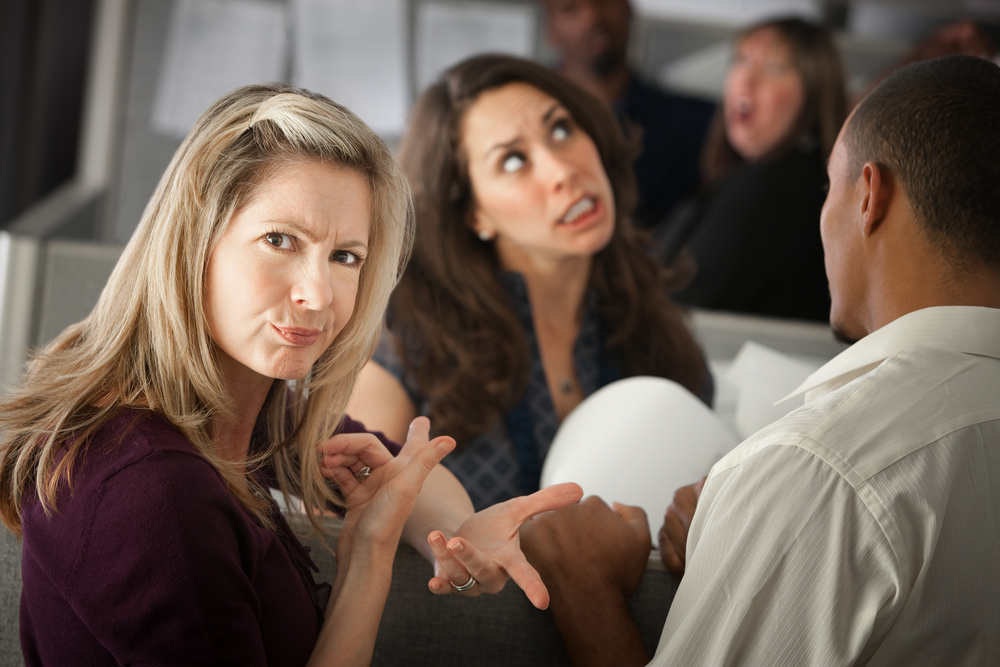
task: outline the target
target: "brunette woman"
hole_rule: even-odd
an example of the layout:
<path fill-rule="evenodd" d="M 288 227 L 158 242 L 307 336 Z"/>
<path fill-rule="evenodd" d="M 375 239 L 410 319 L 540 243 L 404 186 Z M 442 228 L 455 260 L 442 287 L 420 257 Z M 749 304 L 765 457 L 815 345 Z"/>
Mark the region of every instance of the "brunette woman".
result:
<path fill-rule="evenodd" d="M 508 57 L 482 56 L 458 64 L 419 97 L 401 151 L 401 161 L 413 190 L 418 223 L 414 256 L 389 304 L 388 329 L 352 400 L 351 412 L 371 426 L 397 437 L 417 414 L 429 415 L 436 428 L 453 435 L 460 444 L 445 463 L 465 485 L 478 509 L 538 487 L 541 464 L 560 422 L 585 397 L 613 380 L 637 374 L 668 377 L 707 400 L 712 387 L 700 349 L 686 328 L 679 310 L 668 300 L 669 276 L 651 259 L 629 220 L 637 197 L 630 163 L 633 156 L 608 108 L 566 79 L 540 65 Z"/>

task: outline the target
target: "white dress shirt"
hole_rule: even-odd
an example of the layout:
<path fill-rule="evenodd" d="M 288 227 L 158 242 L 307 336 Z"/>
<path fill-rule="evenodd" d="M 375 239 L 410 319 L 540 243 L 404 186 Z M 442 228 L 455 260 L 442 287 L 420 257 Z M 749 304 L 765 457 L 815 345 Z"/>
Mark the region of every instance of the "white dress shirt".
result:
<path fill-rule="evenodd" d="M 713 467 L 688 534 L 686 573 L 674 599 L 652 665 L 1000 665 L 1000 309 L 941 306 L 913 312 L 867 336 L 822 367 L 801 386 L 807 404 L 749 438 Z"/>

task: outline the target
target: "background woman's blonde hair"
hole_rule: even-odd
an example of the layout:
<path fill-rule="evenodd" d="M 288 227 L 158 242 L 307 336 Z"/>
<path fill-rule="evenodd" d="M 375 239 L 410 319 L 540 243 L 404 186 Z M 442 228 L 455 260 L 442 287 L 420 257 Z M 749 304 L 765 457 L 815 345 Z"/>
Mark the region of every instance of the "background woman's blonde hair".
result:
<path fill-rule="evenodd" d="M 235 420 L 209 331 L 204 292 L 206 266 L 212 251 L 235 211 L 249 201 L 262 182 L 292 162 L 313 161 L 353 170 L 367 179 L 371 201 L 369 243 L 352 318 L 303 380 L 289 382 L 275 380 L 262 412 L 270 443 L 252 455 L 247 471 L 270 457 L 283 492 L 300 496 L 308 508 L 340 502 L 319 472 L 318 445 L 337 430 L 358 374 L 376 346 L 385 306 L 408 258 L 414 223 L 408 187 L 388 148 L 356 115 L 323 96 L 278 84 L 244 86 L 224 96 L 205 112 L 175 154 L 92 313 L 35 355 L 17 392 L 0 401 L 0 519 L 18 535 L 23 495 L 34 485 L 46 511 L 53 511 L 62 479 L 70 483 L 73 463 L 94 430 L 125 408 L 149 409 L 164 416 L 217 468 L 236 499 L 270 526 L 266 500 L 241 467 L 225 461 L 214 449 L 212 419 Z M 58 452 L 68 439 L 73 443 L 62 458 Z M 309 518 L 318 527 L 314 511 Z"/>

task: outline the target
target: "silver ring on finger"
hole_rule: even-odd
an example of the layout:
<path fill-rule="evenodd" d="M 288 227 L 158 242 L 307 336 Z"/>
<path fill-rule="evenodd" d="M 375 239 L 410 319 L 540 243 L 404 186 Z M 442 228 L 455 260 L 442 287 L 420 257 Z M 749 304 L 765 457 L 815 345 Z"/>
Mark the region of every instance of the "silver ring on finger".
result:
<path fill-rule="evenodd" d="M 455 591 L 459 592 L 463 592 L 469 590 L 478 582 L 470 573 L 468 581 L 461 585 L 457 585 L 453 582 L 450 582 Z"/>
<path fill-rule="evenodd" d="M 364 466 L 355 473 L 356 478 L 359 482 L 363 482 L 372 472 L 371 468 L 368 466 Z"/>

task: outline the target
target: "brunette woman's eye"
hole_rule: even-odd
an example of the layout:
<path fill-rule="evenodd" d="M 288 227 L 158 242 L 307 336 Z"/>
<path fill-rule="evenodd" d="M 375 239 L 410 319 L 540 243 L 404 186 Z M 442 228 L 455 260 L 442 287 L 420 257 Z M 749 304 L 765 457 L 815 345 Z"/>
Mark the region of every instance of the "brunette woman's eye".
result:
<path fill-rule="evenodd" d="M 270 232 L 265 235 L 265 241 L 271 246 L 277 249 L 292 249 L 291 237 L 290 235 L 276 232 Z"/>
<path fill-rule="evenodd" d="M 552 131 L 552 137 L 557 141 L 563 141 L 569 138 L 572 131 L 572 127 L 570 121 L 566 119 L 558 120 L 553 126 Z"/>
<path fill-rule="evenodd" d="M 519 153 L 511 153 L 505 157 L 502 163 L 502 167 L 505 172 L 512 173 L 521 169 L 524 165 L 526 161 L 523 155 Z"/>

